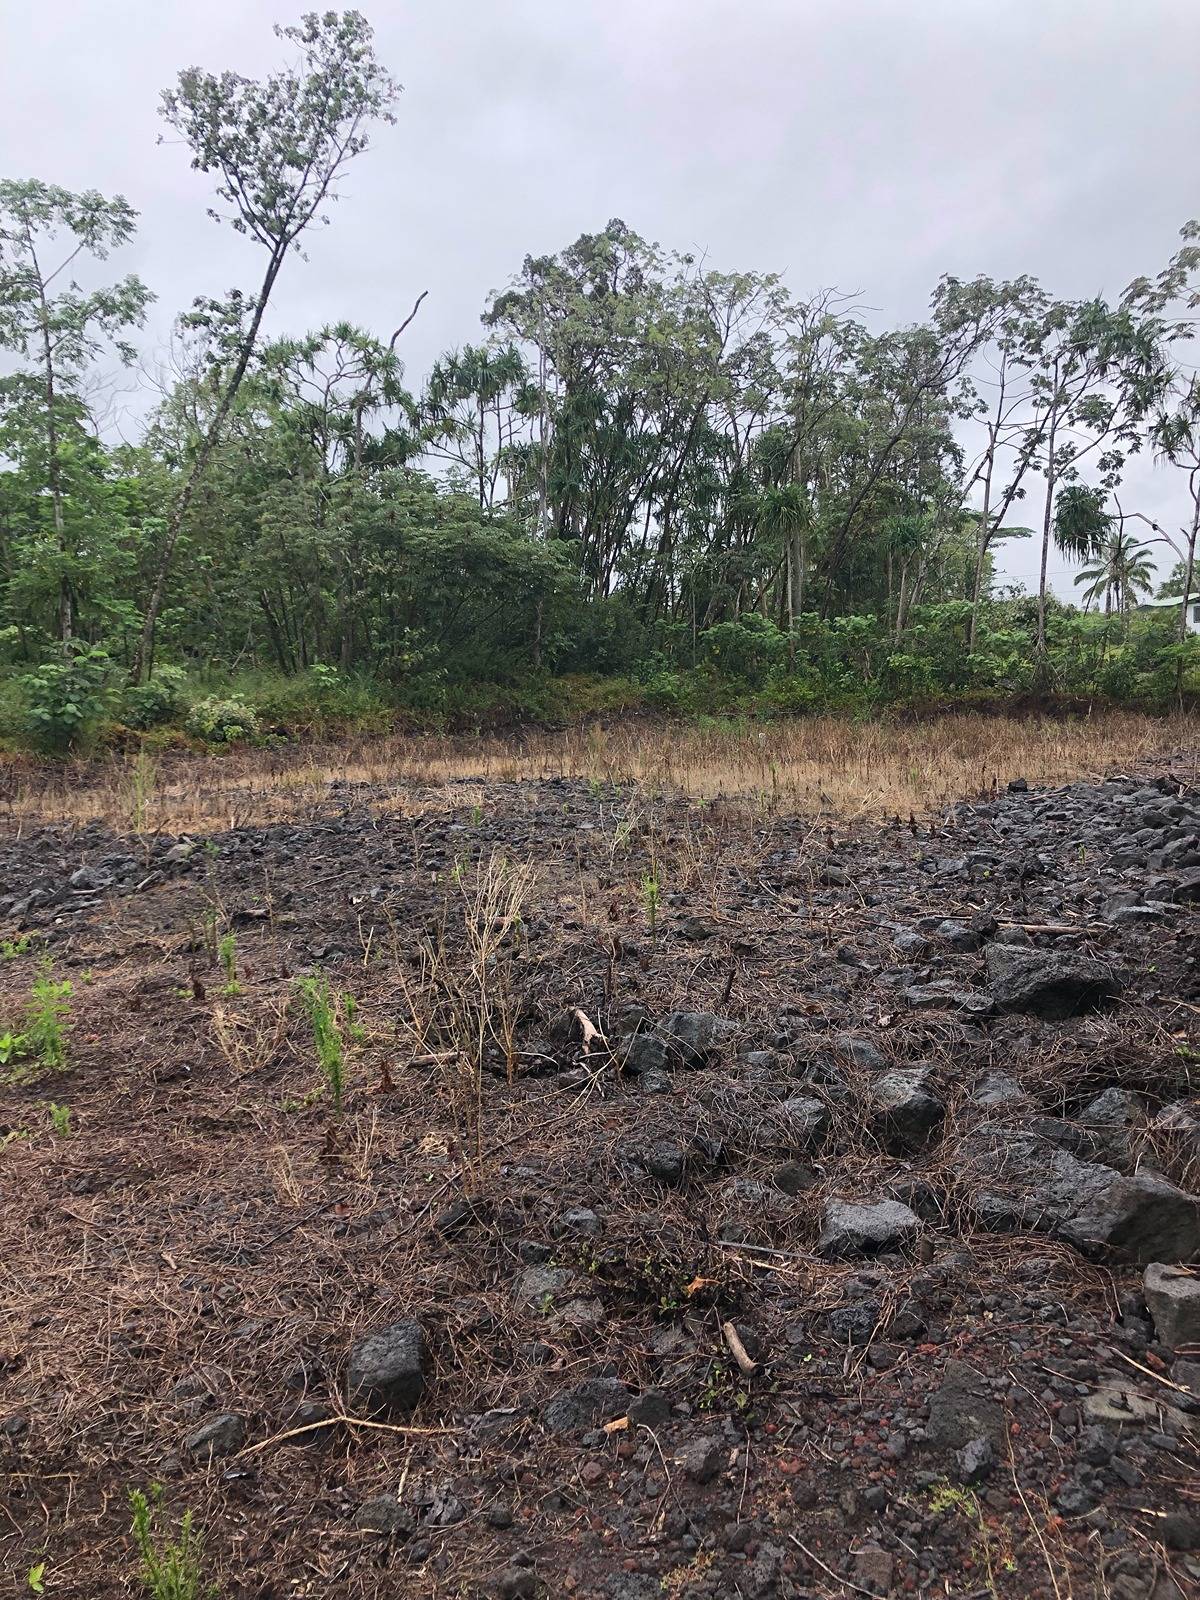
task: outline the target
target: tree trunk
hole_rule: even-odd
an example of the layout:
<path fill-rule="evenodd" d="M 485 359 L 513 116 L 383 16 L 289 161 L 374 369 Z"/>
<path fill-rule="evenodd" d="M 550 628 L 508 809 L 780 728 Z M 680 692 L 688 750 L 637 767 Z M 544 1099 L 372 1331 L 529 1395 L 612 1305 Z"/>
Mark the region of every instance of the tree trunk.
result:
<path fill-rule="evenodd" d="M 157 621 L 165 598 L 166 584 L 175 550 L 189 506 L 228 417 L 250 361 L 272 289 L 288 247 L 286 243 L 274 249 L 259 293 L 250 327 L 242 346 L 237 364 L 228 382 L 168 521 L 167 532 L 131 671 L 131 682 L 141 682 L 153 651 Z"/>
<path fill-rule="evenodd" d="M 985 564 L 990 541 L 991 493 L 993 473 L 993 456 L 989 454 L 988 466 L 984 479 L 983 497 L 972 598 L 972 606 L 968 637 L 968 653 L 973 653 L 976 647 L 979 612 L 981 604 Z"/>
<path fill-rule="evenodd" d="M 1188 607 L 1194 581 L 1197 540 L 1200 533 L 1200 467 L 1192 469 L 1190 480 L 1193 502 L 1193 513 L 1185 562 L 1183 594 L 1178 621 L 1178 640 L 1181 650 L 1177 664 L 1176 691 L 1179 706 L 1182 711 L 1184 675 L 1184 658 L 1182 648 L 1186 643 L 1188 634 Z"/>
<path fill-rule="evenodd" d="M 74 629 L 73 598 L 69 574 L 66 569 L 67 547 L 63 501 L 59 437 L 55 409 L 57 396 L 53 354 L 50 336 L 50 313 L 41 272 L 31 234 L 27 233 L 28 248 L 37 279 L 40 310 L 39 320 L 42 339 L 46 414 L 47 453 L 47 478 L 51 496 L 55 539 L 61 565 L 59 577 L 58 630 L 64 654 L 70 655 Z"/>
<path fill-rule="evenodd" d="M 1047 440 L 1046 481 L 1039 580 L 1038 619 L 1035 655 L 1038 662 L 1038 676 L 1044 678 L 1046 653 L 1046 602 L 1048 559 L 1051 537 L 1054 494 L 1056 485 L 1054 458 L 1057 423 L 1056 406 L 1049 425 Z"/>

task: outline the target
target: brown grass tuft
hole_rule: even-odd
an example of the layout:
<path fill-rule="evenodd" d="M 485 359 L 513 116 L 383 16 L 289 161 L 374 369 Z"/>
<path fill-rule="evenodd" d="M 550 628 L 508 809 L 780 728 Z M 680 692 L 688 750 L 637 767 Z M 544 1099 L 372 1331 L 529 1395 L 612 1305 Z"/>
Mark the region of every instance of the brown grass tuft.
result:
<path fill-rule="evenodd" d="M 849 819 L 936 815 L 957 799 L 984 794 L 1018 776 L 1039 785 L 1132 768 L 1150 757 L 1173 756 L 1181 780 L 1195 780 L 1194 724 L 1187 716 L 1163 719 L 1127 712 L 1105 712 L 1088 718 L 1014 717 L 954 713 L 919 722 L 857 721 L 830 716 L 761 725 L 739 722 L 693 726 L 635 720 L 508 736 L 365 736 L 334 746 L 231 751 L 218 756 L 165 755 L 156 768 L 125 759 L 50 767 L 14 757 L 0 771 L 0 822 L 102 822 L 122 830 L 196 832 L 254 824 L 298 815 L 323 802 L 337 802 L 358 786 L 372 786 L 371 802 L 409 815 L 486 802 L 489 784 L 564 776 L 641 787 L 653 794 L 674 791 L 707 801 L 741 799 L 769 812 L 819 812 Z"/>

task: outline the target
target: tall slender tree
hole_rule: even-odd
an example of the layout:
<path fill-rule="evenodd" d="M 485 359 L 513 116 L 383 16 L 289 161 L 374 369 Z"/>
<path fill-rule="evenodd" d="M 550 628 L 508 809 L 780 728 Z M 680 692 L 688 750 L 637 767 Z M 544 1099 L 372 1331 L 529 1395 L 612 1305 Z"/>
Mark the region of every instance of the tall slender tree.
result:
<path fill-rule="evenodd" d="M 192 167 L 216 175 L 220 209 L 210 212 L 266 251 L 267 263 L 256 295 L 248 299 L 235 289 L 224 302 L 203 301 L 193 317 L 211 330 L 220 367 L 219 398 L 195 449 L 169 516 L 132 669 L 133 680 L 140 681 L 152 664 L 155 631 L 175 550 L 194 493 L 218 441 L 255 352 L 268 302 L 284 262 L 311 226 L 328 220 L 327 209 L 347 164 L 367 148 L 371 121 L 389 121 L 399 87 L 375 58 L 372 29 L 359 12 L 307 13 L 296 27 L 276 28 L 277 36 L 299 49 L 299 64 L 257 82 L 228 71 L 218 76 L 191 67 L 180 74 L 177 87 L 162 96 L 162 116 L 192 150 Z"/>
<path fill-rule="evenodd" d="M 1082 460 L 1095 455 L 1103 486 L 1112 487 L 1117 481 L 1126 456 L 1140 447 L 1139 426 L 1169 381 L 1162 322 L 1125 305 L 1115 310 L 1099 299 L 1079 303 L 1057 302 L 1027 324 L 1019 357 L 1029 369 L 1033 411 L 1026 438 L 1037 435 L 1036 459 L 1044 480 L 1036 646 L 1039 679 L 1046 679 L 1046 624 L 1049 556 L 1054 530 L 1054 510 L 1060 486 L 1076 480 Z"/>
<path fill-rule="evenodd" d="M 70 651 L 74 634 L 77 553 L 68 515 L 72 452 L 67 441 L 80 430 L 87 416 L 83 388 L 90 369 L 107 348 L 128 365 L 136 354 L 126 335 L 141 323 L 154 296 L 134 274 L 106 287 L 84 289 L 75 275 L 89 258 L 101 261 L 133 237 L 138 214 L 121 195 L 108 200 L 94 190 L 78 194 L 36 180 L 0 181 L 0 347 L 31 363 L 32 371 L 0 383 L 0 402 L 11 412 L 9 438 L 38 443 L 51 510 L 54 563 L 57 569 L 57 633 L 64 651 Z"/>

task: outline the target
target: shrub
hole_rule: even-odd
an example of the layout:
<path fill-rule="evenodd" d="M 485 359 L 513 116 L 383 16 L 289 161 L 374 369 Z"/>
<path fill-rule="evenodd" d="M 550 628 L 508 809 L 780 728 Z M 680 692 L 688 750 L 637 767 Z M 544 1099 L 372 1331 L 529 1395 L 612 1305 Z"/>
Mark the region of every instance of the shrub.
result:
<path fill-rule="evenodd" d="M 822 708 L 826 698 L 822 685 L 811 677 L 801 673 L 778 670 L 773 673 L 761 694 L 755 698 L 755 707 L 758 712 L 767 716 L 801 715 Z"/>
<path fill-rule="evenodd" d="M 209 696 L 195 703 L 190 709 L 185 724 L 187 734 L 211 744 L 228 744 L 258 736 L 260 728 L 258 713 L 238 696 L 223 697 Z"/>
<path fill-rule="evenodd" d="M 106 651 L 90 647 L 61 660 L 48 661 L 20 679 L 26 698 L 24 721 L 26 731 L 39 746 L 54 752 L 64 752 L 84 742 L 93 735 L 107 713 L 109 704 L 109 680 L 112 664 Z"/>
<path fill-rule="evenodd" d="M 121 719 L 128 728 L 145 730 L 170 722 L 179 709 L 186 676 L 181 668 L 170 665 L 159 667 L 151 680 L 143 684 L 127 686 L 122 695 L 119 708 Z"/>
<path fill-rule="evenodd" d="M 700 646 L 704 657 L 722 676 L 758 686 L 771 667 L 781 663 L 787 651 L 787 638 L 773 622 L 754 613 L 745 613 L 736 620 L 710 626 L 700 636 Z"/>

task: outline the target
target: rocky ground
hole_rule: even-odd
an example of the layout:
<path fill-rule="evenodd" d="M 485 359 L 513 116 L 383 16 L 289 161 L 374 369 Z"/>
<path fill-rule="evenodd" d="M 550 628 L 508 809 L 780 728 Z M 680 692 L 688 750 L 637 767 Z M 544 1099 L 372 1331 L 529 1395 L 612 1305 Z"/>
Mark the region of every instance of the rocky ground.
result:
<path fill-rule="evenodd" d="M 305 822 L 182 840 L 50 827 L 0 839 L 0 1017 L 29 1038 L 32 985 L 70 981 L 66 1065 L 9 1046 L 0 1134 L 0 1540 L 12 1591 L 86 1597 L 139 1593 L 127 1491 L 161 1482 L 163 1529 L 191 1510 L 221 1596 L 786 1597 L 896 1594 L 1174 1600 L 1200 1592 L 1200 1275 L 1200 973 L 1200 798 L 1169 762 L 1136 777 L 985 796 L 935 824 L 845 825 L 560 781 L 414 794 L 403 811 L 367 788 L 337 786 Z M 339 1012 L 348 1081 L 340 1114 L 322 1082 L 296 979 L 319 971 L 358 1003 Z"/>

